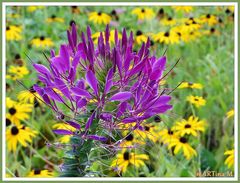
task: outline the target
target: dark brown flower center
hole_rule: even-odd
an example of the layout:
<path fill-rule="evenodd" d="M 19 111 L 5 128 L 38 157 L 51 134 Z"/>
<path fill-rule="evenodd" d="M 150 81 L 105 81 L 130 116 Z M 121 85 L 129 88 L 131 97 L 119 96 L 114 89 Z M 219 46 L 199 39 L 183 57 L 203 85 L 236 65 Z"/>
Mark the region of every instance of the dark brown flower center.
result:
<path fill-rule="evenodd" d="M 178 36 L 181 36 L 181 33 L 179 32 L 177 32 Z"/>
<path fill-rule="evenodd" d="M 169 135 L 173 135 L 173 131 L 169 129 L 168 132 Z"/>
<path fill-rule="evenodd" d="M 71 20 L 69 24 L 71 27 L 73 23 L 75 24 L 77 23 L 73 20 Z"/>
<path fill-rule="evenodd" d="M 161 120 L 160 116 L 156 115 L 154 118 L 154 121 L 157 122 L 161 122 Z"/>
<path fill-rule="evenodd" d="M 34 170 L 34 175 L 39 175 L 41 172 L 41 170 L 37 169 Z"/>
<path fill-rule="evenodd" d="M 40 36 L 40 40 L 42 41 L 46 39 L 45 38 L 44 36 Z"/>
<path fill-rule="evenodd" d="M 130 155 L 129 152 L 125 152 L 123 155 L 124 160 L 129 160 L 130 159 Z"/>
<path fill-rule="evenodd" d="M 102 12 L 98 12 L 98 15 L 101 16 L 102 14 Z"/>
<path fill-rule="evenodd" d="M 56 18 L 56 15 L 52 15 L 51 18 L 54 19 Z"/>
<path fill-rule="evenodd" d="M 6 126 L 10 126 L 12 122 L 11 121 L 10 119 L 6 118 Z"/>
<path fill-rule="evenodd" d="M 10 28 L 8 25 L 6 28 L 7 31 L 11 29 Z"/>
<path fill-rule="evenodd" d="M 20 59 L 20 55 L 18 54 L 16 54 L 15 57 L 15 59 Z"/>
<path fill-rule="evenodd" d="M 15 108 L 13 107 L 9 109 L 9 113 L 12 115 L 13 115 L 17 112 Z"/>
<path fill-rule="evenodd" d="M 142 31 L 138 30 L 137 29 L 136 35 L 138 36 L 142 35 Z"/>
<path fill-rule="evenodd" d="M 191 128 L 191 125 L 190 124 L 186 124 L 185 127 L 186 128 Z"/>
<path fill-rule="evenodd" d="M 132 141 L 134 138 L 135 137 L 131 134 L 129 134 L 126 138 L 127 141 Z"/>
<path fill-rule="evenodd" d="M 149 131 L 150 129 L 150 127 L 146 126 L 144 126 L 145 131 Z"/>
<path fill-rule="evenodd" d="M 186 143 L 187 141 L 187 139 L 183 137 L 181 137 L 180 140 L 181 143 Z"/>
<path fill-rule="evenodd" d="M 14 125 L 11 129 L 11 134 L 13 135 L 17 135 L 19 132 L 18 128 L 15 126 Z"/>
<path fill-rule="evenodd" d="M 172 17 L 170 17 L 169 16 L 168 21 L 171 21 L 172 19 Z"/>
<path fill-rule="evenodd" d="M 169 37 L 170 33 L 169 32 L 165 32 L 164 36 L 167 37 Z"/>
<path fill-rule="evenodd" d="M 145 11 L 145 9 L 141 9 L 141 12 L 144 13 Z"/>
<path fill-rule="evenodd" d="M 206 18 L 210 18 L 211 16 L 212 15 L 208 14 L 207 13 Z"/>
<path fill-rule="evenodd" d="M 215 28 L 211 28 L 210 31 L 212 33 L 216 32 L 215 31 Z"/>
<path fill-rule="evenodd" d="M 31 93 L 35 93 L 36 92 L 33 88 L 33 87 L 32 85 L 29 89 L 30 94 Z"/>
<path fill-rule="evenodd" d="M 160 10 L 159 8 L 158 14 L 164 14 L 164 10 L 161 8 Z"/>
<path fill-rule="evenodd" d="M 111 15 L 116 15 L 116 10 L 112 10 L 111 13 Z"/>
<path fill-rule="evenodd" d="M 198 98 L 194 98 L 195 101 L 199 101 L 199 99 Z"/>
<path fill-rule="evenodd" d="M 72 9 L 77 9 L 77 6 L 71 6 Z"/>
<path fill-rule="evenodd" d="M 229 8 L 228 10 L 227 8 L 225 11 L 226 14 L 229 14 L 230 12 Z"/>

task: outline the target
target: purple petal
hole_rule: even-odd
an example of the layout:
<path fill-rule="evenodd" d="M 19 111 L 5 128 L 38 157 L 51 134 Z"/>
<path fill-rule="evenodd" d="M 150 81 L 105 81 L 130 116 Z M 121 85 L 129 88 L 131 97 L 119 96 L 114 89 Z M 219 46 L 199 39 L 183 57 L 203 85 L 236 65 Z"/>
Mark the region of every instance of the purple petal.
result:
<path fill-rule="evenodd" d="M 33 65 L 37 72 L 44 75 L 49 78 L 51 78 L 51 74 L 48 68 L 43 65 L 39 64 L 33 64 Z"/>
<path fill-rule="evenodd" d="M 88 120 L 85 127 L 85 131 L 87 131 L 90 127 L 95 117 L 95 113 L 94 111 Z"/>
<path fill-rule="evenodd" d="M 68 124 L 76 129 L 80 130 L 81 127 L 80 124 L 76 123 L 78 122 L 70 121 L 66 121 Z"/>
<path fill-rule="evenodd" d="M 52 130 L 55 134 L 62 135 L 71 135 L 74 133 L 72 131 L 61 129 L 55 129 L 57 130 Z"/>
<path fill-rule="evenodd" d="M 101 119 L 107 121 L 112 121 L 113 117 L 112 114 L 108 113 L 102 113 L 100 116 Z"/>
<path fill-rule="evenodd" d="M 166 61 L 166 57 L 164 57 L 166 56 L 162 57 L 156 61 L 153 65 L 153 70 L 150 77 L 151 80 L 157 80 L 161 77 L 163 70 L 164 72 Z"/>
<path fill-rule="evenodd" d="M 63 64 L 67 71 L 68 70 L 69 72 L 70 68 L 70 57 L 68 51 L 68 49 L 66 45 L 61 45 L 60 48 L 60 55 L 63 59 L 61 60 L 63 60 Z"/>
<path fill-rule="evenodd" d="M 89 139 L 101 141 L 107 141 L 107 138 L 102 136 L 94 135 L 88 135 L 87 138 Z"/>
<path fill-rule="evenodd" d="M 124 101 L 130 99 L 132 97 L 132 93 L 130 92 L 121 92 L 117 93 L 110 98 L 109 100 L 112 101 Z"/>
<path fill-rule="evenodd" d="M 72 24 L 72 38 L 74 47 L 76 47 L 77 43 L 77 29 L 75 24 L 73 22 Z"/>
<path fill-rule="evenodd" d="M 107 94 L 110 90 L 113 84 L 113 80 L 112 82 L 113 76 L 113 68 L 111 68 L 108 72 L 106 79 L 106 83 L 104 93 Z"/>
<path fill-rule="evenodd" d="M 87 100 L 83 98 L 84 99 L 82 99 L 77 102 L 77 108 L 79 109 L 87 105 Z"/>
<path fill-rule="evenodd" d="M 98 96 L 98 82 L 94 74 L 91 70 L 89 70 L 86 75 L 86 80 L 89 85 L 93 90 L 96 96 L 97 94 Z"/>
<path fill-rule="evenodd" d="M 93 97 L 89 94 L 89 92 L 83 89 L 75 87 L 74 87 L 72 88 L 71 89 L 71 90 L 74 94 L 79 96 L 83 96 L 90 99 L 91 98 Z"/>

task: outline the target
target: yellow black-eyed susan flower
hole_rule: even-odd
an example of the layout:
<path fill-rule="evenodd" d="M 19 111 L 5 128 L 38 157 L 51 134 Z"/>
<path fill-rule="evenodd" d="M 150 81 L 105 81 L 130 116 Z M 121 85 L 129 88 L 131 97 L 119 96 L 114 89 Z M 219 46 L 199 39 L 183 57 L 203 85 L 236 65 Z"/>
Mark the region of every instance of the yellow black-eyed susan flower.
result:
<path fill-rule="evenodd" d="M 158 10 L 157 17 L 159 20 L 160 20 L 165 17 L 165 13 L 163 8 L 161 8 Z"/>
<path fill-rule="evenodd" d="M 159 131 L 160 131 L 158 127 L 156 125 L 144 124 L 143 126 L 144 130 L 135 130 L 135 132 L 139 139 L 143 141 L 144 140 L 148 139 L 154 142 L 156 142 L 159 138 Z"/>
<path fill-rule="evenodd" d="M 137 145 L 141 145 L 145 143 L 144 140 L 141 140 L 137 138 L 137 132 L 133 131 L 135 132 L 129 133 L 125 136 L 123 141 L 121 142 L 120 147 L 123 148 L 130 148 Z"/>
<path fill-rule="evenodd" d="M 145 165 L 145 161 L 150 159 L 149 158 L 146 154 L 136 154 L 132 152 L 130 152 L 126 150 L 122 150 L 122 152 L 116 155 L 116 159 L 112 161 L 111 166 L 112 167 L 117 167 L 120 172 L 126 172 L 127 168 L 130 166 L 136 166 L 134 167 L 138 168 Z"/>
<path fill-rule="evenodd" d="M 198 108 L 205 105 L 206 103 L 206 101 L 203 97 L 199 96 L 191 96 L 193 95 L 187 97 L 187 101 L 188 101 L 194 105 Z"/>
<path fill-rule="evenodd" d="M 11 101 L 6 99 L 7 115 L 7 116 L 10 120 L 14 122 L 17 121 L 29 119 L 29 115 L 28 113 L 32 111 L 32 106 L 31 104 L 19 103 L 15 101 Z"/>
<path fill-rule="evenodd" d="M 159 133 L 160 141 L 165 144 L 169 143 L 173 140 L 177 138 L 177 135 L 175 133 L 173 128 L 169 128 L 167 129 L 162 129 Z"/>
<path fill-rule="evenodd" d="M 165 32 L 160 32 L 156 34 L 153 35 L 153 39 L 156 43 L 157 42 L 165 44 L 178 44 L 180 41 L 179 37 L 177 33 L 173 31 L 167 31 Z"/>
<path fill-rule="evenodd" d="M 100 11 L 98 12 L 93 12 L 89 13 L 88 18 L 89 16 L 89 21 L 93 21 L 91 22 L 98 24 L 102 24 L 106 25 L 110 23 L 111 19 L 111 18 L 112 17 L 107 14 Z"/>
<path fill-rule="evenodd" d="M 28 6 L 27 9 L 28 12 L 33 12 L 39 9 L 43 9 L 45 7 L 43 6 Z"/>
<path fill-rule="evenodd" d="M 32 138 L 36 136 L 37 132 L 33 130 L 29 130 L 29 128 L 22 125 L 18 126 L 12 126 L 12 127 L 7 129 L 6 134 L 7 146 L 9 151 L 11 151 L 15 152 L 17 148 L 17 144 L 20 143 L 23 147 L 27 147 L 27 142 L 31 143 L 32 142 Z"/>
<path fill-rule="evenodd" d="M 76 129 L 70 125 L 65 123 L 57 123 L 53 125 L 52 128 L 55 129 L 61 129 L 68 130 L 73 132 L 77 130 Z M 59 138 L 59 142 L 64 143 L 68 143 L 70 141 L 71 135 L 63 135 L 63 136 Z"/>
<path fill-rule="evenodd" d="M 94 44 L 97 44 L 98 43 L 98 39 L 100 36 L 101 32 L 97 32 L 93 34 L 92 33 L 92 37 Z M 115 30 L 111 30 L 110 32 L 109 41 L 111 44 L 114 43 L 115 43 Z M 102 32 L 103 38 L 105 42 L 105 34 L 106 33 Z M 118 38 L 121 39 L 122 37 L 122 36 L 119 32 L 118 34 Z"/>
<path fill-rule="evenodd" d="M 53 46 L 54 44 L 50 38 L 46 38 L 43 36 L 38 37 L 40 38 L 36 38 L 32 40 L 31 39 L 31 44 L 36 47 L 39 48 L 44 48 Z"/>
<path fill-rule="evenodd" d="M 13 63 L 21 67 L 24 66 L 25 63 L 24 62 L 20 55 L 21 54 L 16 54 L 13 62 L 15 62 Z"/>
<path fill-rule="evenodd" d="M 216 36 L 220 35 L 220 32 L 213 27 L 212 27 L 208 30 L 203 31 L 203 34 L 206 35 L 211 35 L 209 36 L 216 35 Z"/>
<path fill-rule="evenodd" d="M 22 39 L 21 32 L 22 34 L 22 28 L 20 26 L 10 25 L 6 27 L 6 39 L 9 41 L 18 41 Z"/>
<path fill-rule="evenodd" d="M 191 6 L 172 6 L 172 8 L 176 11 L 182 11 L 188 13 L 190 13 L 193 9 L 193 7 Z"/>
<path fill-rule="evenodd" d="M 59 17 L 56 17 L 56 15 L 53 15 L 45 20 L 47 21 L 45 22 L 50 23 L 56 22 L 63 23 L 64 21 L 64 19 Z"/>
<path fill-rule="evenodd" d="M 33 177 L 40 178 L 53 177 L 54 175 L 54 173 L 48 170 L 45 170 L 35 169 L 33 170 L 29 173 L 27 177 Z"/>
<path fill-rule="evenodd" d="M 153 18 L 154 17 L 154 13 L 152 9 L 150 8 L 146 8 L 146 7 L 144 8 L 137 8 L 133 9 L 131 13 L 135 15 L 137 15 L 139 21 L 140 20 L 148 20 Z"/>
<path fill-rule="evenodd" d="M 190 134 L 194 136 L 197 136 L 197 132 L 203 132 L 205 129 L 206 124 L 204 120 L 198 120 L 198 118 L 193 116 L 190 116 L 187 121 L 184 119 L 179 122 L 176 122 L 175 127 L 174 125 L 174 130 L 175 130 L 177 135 L 184 136 L 185 134 L 190 135 Z"/>
<path fill-rule="evenodd" d="M 224 152 L 224 155 L 228 156 L 225 161 L 224 164 L 226 164 L 228 167 L 229 168 L 233 167 L 234 163 L 234 149 L 230 150 L 228 150 Z"/>
<path fill-rule="evenodd" d="M 143 34 L 141 30 L 137 30 L 135 38 L 135 42 L 139 45 L 143 43 L 143 42 L 146 43 L 147 41 L 147 36 Z"/>
<path fill-rule="evenodd" d="M 200 20 L 201 20 L 202 23 L 206 23 L 211 26 L 217 24 L 218 22 L 217 17 L 214 15 L 209 14 L 201 16 Z"/>
<path fill-rule="evenodd" d="M 230 118 L 234 116 L 234 109 L 230 109 L 232 110 L 228 111 L 226 115 L 227 115 L 227 118 Z"/>
<path fill-rule="evenodd" d="M 71 6 L 71 12 L 74 14 L 80 14 L 80 8 L 79 10 L 78 6 Z"/>
<path fill-rule="evenodd" d="M 170 143 L 169 141 L 168 148 L 170 149 L 174 147 L 174 154 L 178 154 L 182 150 L 184 155 L 187 160 L 190 160 L 193 156 L 197 156 L 197 152 L 189 145 L 187 139 L 184 137 L 179 137 L 175 139 L 173 139 Z"/>
<path fill-rule="evenodd" d="M 160 21 L 160 23 L 166 26 L 174 26 L 177 22 L 175 19 L 169 16 L 168 18 L 165 18 Z"/>
<path fill-rule="evenodd" d="M 204 88 L 203 87 L 202 84 L 198 83 L 186 82 L 182 82 L 179 86 L 178 88 L 182 88 L 180 89 L 185 88 L 200 89 Z"/>
<path fill-rule="evenodd" d="M 34 87 L 30 87 L 29 90 L 25 90 L 20 92 L 19 93 L 17 97 L 19 101 L 25 103 L 29 103 L 34 104 L 36 101 L 37 99 L 39 103 L 40 102 L 42 101 L 38 99 L 40 99 L 41 98 L 39 94 L 32 88 Z"/>
<path fill-rule="evenodd" d="M 29 69 L 28 71 L 27 67 L 23 66 L 15 66 L 11 65 L 8 70 L 8 74 L 6 76 L 7 79 L 15 80 L 17 79 L 21 79 L 25 76 L 29 74 Z"/>

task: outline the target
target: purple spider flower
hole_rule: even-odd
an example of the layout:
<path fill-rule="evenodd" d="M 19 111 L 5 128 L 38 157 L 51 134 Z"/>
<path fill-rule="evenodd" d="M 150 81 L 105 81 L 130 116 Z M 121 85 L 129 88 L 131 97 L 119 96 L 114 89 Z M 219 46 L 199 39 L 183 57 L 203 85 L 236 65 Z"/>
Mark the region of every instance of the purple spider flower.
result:
<path fill-rule="evenodd" d="M 53 131 L 57 134 L 68 135 L 79 135 L 84 138 L 100 141 L 107 141 L 106 134 L 101 134 L 100 128 L 107 128 L 110 133 L 114 130 L 114 126 L 121 123 L 136 123 L 135 129 L 137 128 L 141 129 L 141 123 L 145 120 L 159 113 L 164 113 L 173 107 L 169 104 L 171 97 L 165 94 L 159 83 L 163 78 L 166 62 L 166 56 L 158 58 L 150 55 L 150 39 L 143 43 L 138 52 L 133 52 L 133 33 L 131 32 L 128 38 L 126 29 L 123 29 L 122 38 L 119 39 L 117 30 L 115 30 L 115 44 L 112 48 L 109 41 L 110 33 L 109 25 L 106 27 L 105 34 L 101 33 L 98 39 L 98 44 L 94 45 L 92 38 L 90 27 L 87 27 L 87 34 L 81 33 L 81 41 L 78 40 L 77 28 L 73 22 L 71 30 L 67 32 L 68 40 L 68 44 L 61 45 L 57 55 L 52 49 L 48 67 L 40 64 L 32 64 L 38 73 L 38 78 L 44 86 L 34 85 L 34 90 L 41 96 L 43 101 L 58 115 L 60 114 L 65 121 L 65 117 L 70 118 L 68 124 L 72 126 L 82 133 L 76 134 L 72 131 L 61 129 Z M 79 116 L 87 116 L 85 120 L 81 121 L 81 125 L 75 122 Z"/>

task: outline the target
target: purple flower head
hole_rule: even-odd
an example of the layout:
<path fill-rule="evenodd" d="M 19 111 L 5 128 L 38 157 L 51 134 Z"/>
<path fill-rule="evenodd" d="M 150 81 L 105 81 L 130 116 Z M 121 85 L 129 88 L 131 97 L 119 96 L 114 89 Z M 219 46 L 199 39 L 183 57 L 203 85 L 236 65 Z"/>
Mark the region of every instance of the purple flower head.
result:
<path fill-rule="evenodd" d="M 107 128 L 109 133 L 115 130 L 116 126 L 121 123 L 137 123 L 139 127 L 143 121 L 159 113 L 164 113 L 173 107 L 169 104 L 171 97 L 163 93 L 159 83 L 162 79 L 165 68 L 167 58 L 163 56 L 159 58 L 150 55 L 150 39 L 140 47 L 137 52 L 133 52 L 133 33 L 131 32 L 128 38 L 126 29 L 123 29 L 121 39 L 119 39 L 118 33 L 115 29 L 115 45 L 110 46 L 110 28 L 108 24 L 104 33 L 100 33 L 96 46 L 92 39 L 92 32 L 89 26 L 87 29 L 86 34 L 82 32 L 79 40 L 77 36 L 77 28 L 73 22 L 71 30 L 67 32 L 68 44 L 61 45 L 58 53 L 51 49 L 51 56 L 49 66 L 38 64 L 33 65 L 37 72 L 39 80 L 43 83 L 41 86 L 35 85 L 34 88 L 38 94 L 42 97 L 43 101 L 57 113 L 63 113 L 68 119 L 63 119 L 66 123 L 79 130 L 83 130 L 81 135 L 85 138 L 104 142 L 108 139 L 101 132 Z M 53 131 L 57 134 L 68 135 L 75 135 L 70 131 L 61 129 Z M 81 121 L 81 126 L 77 123 Z"/>

